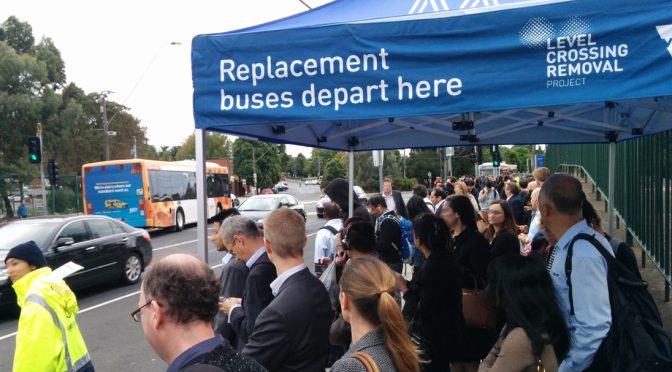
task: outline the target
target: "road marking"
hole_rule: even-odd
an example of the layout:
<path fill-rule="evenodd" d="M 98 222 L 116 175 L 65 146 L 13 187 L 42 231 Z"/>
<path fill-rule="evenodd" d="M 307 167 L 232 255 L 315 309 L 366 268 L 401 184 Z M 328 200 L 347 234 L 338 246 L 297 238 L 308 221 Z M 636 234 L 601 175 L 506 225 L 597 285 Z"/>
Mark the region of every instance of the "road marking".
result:
<path fill-rule="evenodd" d="M 137 291 L 121 296 L 87 308 L 83 309 L 78 312 L 78 315 L 85 313 L 110 304 L 127 298 L 136 295 L 140 294 L 140 291 Z M 198 240 L 193 240 L 153 249 L 153 251 L 156 251 L 168 248 L 185 244 L 190 243 L 196 242 Z M 14 332 L 0 337 L 0 341 L 13 337 L 18 333 Z M 210 267 L 212 269 L 218 268 L 223 265 L 221 263 Z M 307 235 L 307 237 L 315 236 L 317 232 Z"/>
<path fill-rule="evenodd" d="M 158 251 L 186 244 L 197 242 L 197 239 L 193 240 L 192 240 L 174 244 L 158 248 L 154 248 L 153 251 Z"/>

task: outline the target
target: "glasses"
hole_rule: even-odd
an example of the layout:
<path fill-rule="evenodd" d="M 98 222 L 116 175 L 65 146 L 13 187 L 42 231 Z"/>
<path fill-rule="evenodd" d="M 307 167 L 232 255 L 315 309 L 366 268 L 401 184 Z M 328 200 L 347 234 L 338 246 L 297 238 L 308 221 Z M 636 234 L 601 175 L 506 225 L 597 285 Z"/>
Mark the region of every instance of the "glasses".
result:
<path fill-rule="evenodd" d="M 149 300 L 149 301 L 131 313 L 131 316 L 134 322 L 140 322 L 140 313 L 142 309 L 151 304 L 153 300 Z"/>

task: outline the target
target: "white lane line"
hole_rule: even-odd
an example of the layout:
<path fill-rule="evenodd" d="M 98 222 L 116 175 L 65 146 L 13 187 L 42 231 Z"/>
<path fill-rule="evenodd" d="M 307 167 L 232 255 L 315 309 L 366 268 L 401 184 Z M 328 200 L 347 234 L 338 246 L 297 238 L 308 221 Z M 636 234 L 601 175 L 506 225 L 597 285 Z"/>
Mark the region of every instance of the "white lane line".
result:
<path fill-rule="evenodd" d="M 192 240 L 174 244 L 158 248 L 154 248 L 153 251 L 158 251 L 174 247 L 186 244 L 197 242 L 197 238 L 196 240 Z"/>
<path fill-rule="evenodd" d="M 139 295 L 140 291 L 136 291 L 131 293 L 118 297 L 96 305 L 80 310 L 78 314 L 82 314 L 87 312 L 101 307 L 124 299 L 135 295 Z M 153 250 L 155 251 L 185 244 L 190 243 L 196 242 L 198 240 L 194 240 L 175 244 L 155 249 Z M 18 333 L 14 332 L 0 337 L 0 342 L 8 338 L 13 337 Z M 221 263 L 210 267 L 214 269 L 219 267 L 223 265 Z M 317 232 L 307 235 L 307 237 L 315 236 Z"/>

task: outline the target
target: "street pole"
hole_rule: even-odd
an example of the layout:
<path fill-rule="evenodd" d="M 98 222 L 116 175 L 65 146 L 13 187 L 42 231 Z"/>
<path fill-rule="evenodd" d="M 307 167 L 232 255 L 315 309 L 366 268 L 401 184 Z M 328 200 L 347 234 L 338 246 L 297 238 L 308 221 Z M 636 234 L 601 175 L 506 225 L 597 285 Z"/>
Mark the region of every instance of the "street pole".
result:
<path fill-rule="evenodd" d="M 107 119 L 106 100 L 106 92 L 102 92 L 101 96 L 102 100 L 101 106 L 100 110 L 103 115 L 103 133 L 105 145 L 105 159 L 107 162 L 110 158 L 109 145 L 108 126 L 109 124 Z"/>
<path fill-rule="evenodd" d="M 317 175 L 319 181 L 321 170 L 321 159 L 318 153 L 317 158 Z"/>
<path fill-rule="evenodd" d="M 47 215 L 47 205 L 45 183 L 43 164 L 40 160 L 40 172 L 42 200 L 43 215 Z M 37 135 L 40 140 L 40 153 L 43 154 L 42 126 L 41 123 L 37 123 Z"/>
<path fill-rule="evenodd" d="M 136 138 L 137 137 L 133 136 L 133 144 L 132 155 L 133 159 L 137 159 L 137 145 Z"/>
<path fill-rule="evenodd" d="M 256 163 L 256 158 L 254 146 L 252 146 L 253 164 L 253 181 L 255 193 L 255 195 L 258 195 L 257 182 Z"/>

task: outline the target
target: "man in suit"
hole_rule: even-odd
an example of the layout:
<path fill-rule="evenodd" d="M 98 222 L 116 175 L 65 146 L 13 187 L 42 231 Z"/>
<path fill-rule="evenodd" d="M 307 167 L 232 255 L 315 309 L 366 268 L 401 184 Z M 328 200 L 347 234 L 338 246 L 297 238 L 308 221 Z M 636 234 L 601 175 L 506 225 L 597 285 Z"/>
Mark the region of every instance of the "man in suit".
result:
<path fill-rule="evenodd" d="M 303 250 L 307 241 L 303 217 L 292 209 L 278 209 L 268 215 L 264 221 L 264 238 L 266 250 L 271 261 L 276 268 L 278 277 L 270 284 L 275 298 L 260 314 L 247 344 L 242 353 L 251 357 L 263 365 L 270 371 L 289 371 L 324 372 L 328 350 L 329 331 L 333 313 L 329 296 L 323 284 L 312 274 L 304 263 Z"/>
<path fill-rule="evenodd" d="M 527 224 L 527 216 L 524 211 L 523 205 L 518 195 L 520 190 L 517 184 L 512 181 L 510 181 L 505 184 L 504 191 L 506 196 L 506 200 L 510 205 L 517 225 L 522 226 Z"/>
<path fill-rule="evenodd" d="M 254 220 L 246 216 L 234 216 L 225 220 L 222 225 L 220 235 L 230 251 L 234 252 L 238 259 L 244 261 L 249 270 L 242 299 L 230 297 L 220 303 L 220 311 L 228 315 L 228 320 L 237 336 L 237 348 L 242 350 L 254 328 L 257 319 L 259 315 L 273 299 L 270 285 L 277 277 L 276 270 L 269 259 L 264 246 L 263 238 Z"/>
<path fill-rule="evenodd" d="M 221 236 L 220 231 L 221 226 L 224 220 L 232 216 L 239 215 L 238 209 L 231 208 L 222 211 L 211 218 L 215 232 L 211 238 L 214 242 L 217 250 L 227 252 L 222 259 L 223 268 L 220 277 L 220 281 L 221 289 L 219 294 L 220 298 L 228 298 L 230 297 L 239 298 L 243 296 L 249 270 L 245 263 L 236 259 L 233 253 L 229 252 Z M 228 320 L 228 316 L 219 310 L 212 323 L 216 334 L 221 334 L 234 348 L 238 348 L 237 335 Z"/>
<path fill-rule="evenodd" d="M 408 213 L 407 208 L 404 202 L 400 192 L 392 189 L 393 183 L 392 178 L 385 178 L 383 182 L 383 196 L 387 204 L 389 210 L 394 211 L 398 215 L 408 219 Z"/>

